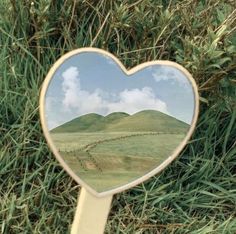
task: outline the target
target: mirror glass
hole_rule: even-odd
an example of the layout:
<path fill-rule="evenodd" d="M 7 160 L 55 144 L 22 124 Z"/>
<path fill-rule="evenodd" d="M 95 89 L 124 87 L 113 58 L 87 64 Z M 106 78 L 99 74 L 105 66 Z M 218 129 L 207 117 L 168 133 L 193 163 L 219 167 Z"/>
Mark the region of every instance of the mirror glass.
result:
<path fill-rule="evenodd" d="M 103 192 L 126 185 L 149 173 L 157 168 L 170 157 L 178 153 L 178 147 L 184 142 L 192 124 L 195 114 L 195 97 L 193 83 L 182 70 L 168 63 L 154 64 L 142 67 L 131 74 L 127 73 L 114 58 L 102 53 L 89 51 L 76 54 L 66 59 L 51 73 L 44 97 L 44 113 L 43 120 L 47 129 L 48 137 L 56 149 L 55 153 L 79 179 L 98 192 Z"/>

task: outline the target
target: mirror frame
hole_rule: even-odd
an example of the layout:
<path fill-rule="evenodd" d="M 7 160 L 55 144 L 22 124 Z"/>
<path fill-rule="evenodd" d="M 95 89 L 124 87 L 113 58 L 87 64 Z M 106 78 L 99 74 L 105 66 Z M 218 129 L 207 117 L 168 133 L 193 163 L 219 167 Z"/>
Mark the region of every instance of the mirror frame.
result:
<path fill-rule="evenodd" d="M 171 163 L 179 154 L 182 150 L 187 144 L 195 128 L 199 112 L 199 100 L 198 89 L 196 84 L 193 78 L 189 72 L 183 67 L 177 63 L 165 60 L 156 60 L 148 62 L 143 63 L 132 68 L 127 70 L 121 62 L 112 54 L 104 50 L 96 48 L 90 47 L 86 47 L 84 48 L 76 49 L 67 53 L 58 59 L 51 68 L 48 73 L 42 85 L 41 91 L 40 93 L 39 108 L 41 125 L 49 147 L 61 165 L 70 176 L 79 184 L 85 188 L 90 192 L 97 197 L 102 197 L 115 194 L 131 188 L 145 181 L 151 177 L 159 173 Z M 191 83 L 194 95 L 194 112 L 191 124 L 189 129 L 184 139 L 183 140 L 169 157 L 157 167 L 146 174 L 133 181 L 126 184 L 122 186 L 109 190 L 102 192 L 97 192 L 82 180 L 79 176 L 75 174 L 65 162 L 62 157 L 59 153 L 50 136 L 49 130 L 48 130 L 45 117 L 45 98 L 50 81 L 53 77 L 58 68 L 68 59 L 73 56 L 78 55 L 87 52 L 92 52 L 99 53 L 103 55 L 107 56 L 114 60 L 120 68 L 127 76 L 131 75 L 144 68 L 153 65 L 160 65 L 171 66 L 181 71 Z"/>

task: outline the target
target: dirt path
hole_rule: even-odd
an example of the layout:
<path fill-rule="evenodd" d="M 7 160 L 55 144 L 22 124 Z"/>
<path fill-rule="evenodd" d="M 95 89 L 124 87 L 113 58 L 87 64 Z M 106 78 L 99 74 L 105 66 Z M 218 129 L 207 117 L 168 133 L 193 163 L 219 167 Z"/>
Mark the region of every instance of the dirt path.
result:
<path fill-rule="evenodd" d="M 99 164 L 98 162 L 91 153 L 91 150 L 98 146 L 98 145 L 109 142 L 120 140 L 122 140 L 133 137 L 139 137 L 149 135 L 171 134 L 181 134 L 178 132 L 167 132 L 169 133 L 161 132 L 150 132 L 148 133 L 138 133 L 127 135 L 101 140 L 96 141 L 88 144 L 78 150 L 71 152 L 73 155 L 78 161 L 82 167 L 85 171 L 90 170 L 96 170 L 102 173 L 103 172 L 102 168 Z M 80 151 L 80 154 L 86 154 L 86 160 L 80 158 L 76 152 L 76 151 Z"/>
<path fill-rule="evenodd" d="M 128 135 L 121 136 L 113 138 L 112 138 L 101 140 L 96 141 L 86 145 L 80 149 L 83 150 L 87 152 L 88 152 L 92 149 L 96 147 L 98 144 L 102 144 L 108 142 L 119 140 L 121 140 L 132 137 L 136 137 L 150 135 L 171 134 L 181 134 L 178 132 L 167 132 L 169 133 L 161 132 L 152 132 L 148 133 L 139 133 Z"/>

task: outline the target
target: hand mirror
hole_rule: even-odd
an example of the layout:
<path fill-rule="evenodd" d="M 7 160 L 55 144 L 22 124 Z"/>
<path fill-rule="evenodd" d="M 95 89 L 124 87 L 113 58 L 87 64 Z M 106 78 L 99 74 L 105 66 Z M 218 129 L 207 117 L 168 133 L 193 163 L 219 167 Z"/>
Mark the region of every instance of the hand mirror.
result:
<path fill-rule="evenodd" d="M 59 59 L 52 67 L 43 83 L 40 100 L 40 114 L 43 131 L 50 148 L 64 169 L 69 173 L 71 177 L 83 187 L 81 194 L 80 210 L 78 216 L 80 223 L 86 222 L 80 217 L 85 217 L 81 210 L 87 210 L 87 216 L 91 215 L 86 205 L 86 198 L 91 204 L 94 200 L 95 206 L 100 203 L 105 210 L 103 214 L 107 215 L 112 195 L 132 187 L 144 181 L 159 172 L 174 160 L 187 143 L 194 129 L 196 123 L 199 105 L 197 87 L 192 77 L 186 69 L 176 63 L 168 61 L 157 61 L 147 62 L 127 70 L 115 56 L 101 49 L 89 48 L 83 48 L 68 53 Z M 73 233 L 93 233 L 82 230 Z M 105 222 L 99 221 L 103 230 Z"/>

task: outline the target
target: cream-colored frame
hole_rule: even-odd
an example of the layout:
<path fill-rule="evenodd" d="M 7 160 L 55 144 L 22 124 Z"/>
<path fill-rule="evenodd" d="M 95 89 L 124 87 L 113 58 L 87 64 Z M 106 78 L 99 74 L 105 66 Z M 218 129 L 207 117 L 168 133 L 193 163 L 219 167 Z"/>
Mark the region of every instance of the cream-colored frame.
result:
<path fill-rule="evenodd" d="M 95 196 L 100 197 L 109 196 L 118 193 L 135 186 L 143 182 L 161 171 L 175 159 L 187 143 L 191 136 L 195 128 L 199 111 L 199 100 L 198 89 L 196 84 L 193 78 L 189 72 L 184 68 L 180 65 L 174 62 L 162 60 L 151 61 L 138 65 L 128 71 L 124 66 L 115 56 L 108 52 L 101 49 L 90 47 L 86 47 L 71 51 L 62 56 L 52 67 L 46 77 L 43 83 L 40 95 L 40 102 L 39 106 L 40 114 L 40 118 L 42 126 L 43 131 L 50 148 L 62 166 L 73 179 L 78 183 L 85 188 Z M 71 57 L 78 54 L 83 53 L 87 53 L 90 52 L 95 52 L 109 57 L 115 61 L 127 76 L 131 75 L 140 70 L 151 65 L 163 65 L 170 66 L 174 67 L 182 72 L 188 79 L 191 83 L 195 99 L 194 114 L 189 130 L 184 139 L 180 144 L 175 150 L 172 155 L 167 158 L 164 162 L 154 169 L 146 174 L 135 180 L 125 185 L 103 192 L 99 193 L 92 188 L 88 185 L 73 172 L 60 155 L 50 136 L 46 123 L 45 116 L 45 97 L 49 83 L 56 71 L 61 65 L 66 60 Z"/>

